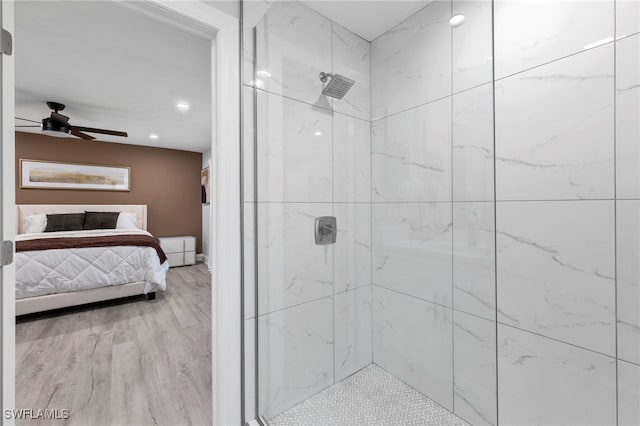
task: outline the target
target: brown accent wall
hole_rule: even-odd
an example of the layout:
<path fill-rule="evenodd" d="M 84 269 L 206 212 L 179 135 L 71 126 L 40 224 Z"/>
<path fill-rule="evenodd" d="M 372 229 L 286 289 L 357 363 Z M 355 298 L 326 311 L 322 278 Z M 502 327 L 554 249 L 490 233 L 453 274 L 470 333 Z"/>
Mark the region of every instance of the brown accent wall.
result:
<path fill-rule="evenodd" d="M 202 211 L 200 181 L 200 173 L 202 166 L 202 153 L 133 145 L 51 137 L 46 135 L 16 132 L 16 204 L 148 204 L 148 230 L 157 237 L 169 236 L 192 235 L 197 236 L 197 252 L 202 253 Z M 19 159 L 45 160 L 131 167 L 131 192 L 68 190 L 20 189 Z"/>

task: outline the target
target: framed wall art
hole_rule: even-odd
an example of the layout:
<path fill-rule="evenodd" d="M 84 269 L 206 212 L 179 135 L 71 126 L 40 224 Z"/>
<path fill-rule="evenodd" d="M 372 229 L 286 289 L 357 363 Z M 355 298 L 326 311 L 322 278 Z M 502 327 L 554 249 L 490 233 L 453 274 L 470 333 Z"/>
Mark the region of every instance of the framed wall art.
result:
<path fill-rule="evenodd" d="M 201 170 L 201 195 L 203 204 L 209 204 L 211 195 L 210 194 L 210 169 L 211 168 L 207 167 Z"/>
<path fill-rule="evenodd" d="M 130 191 L 130 167 L 118 166 L 110 166 L 57 162 L 51 161 L 20 159 L 20 187 L 27 189 L 54 189 L 87 190 L 126 191 Z"/>

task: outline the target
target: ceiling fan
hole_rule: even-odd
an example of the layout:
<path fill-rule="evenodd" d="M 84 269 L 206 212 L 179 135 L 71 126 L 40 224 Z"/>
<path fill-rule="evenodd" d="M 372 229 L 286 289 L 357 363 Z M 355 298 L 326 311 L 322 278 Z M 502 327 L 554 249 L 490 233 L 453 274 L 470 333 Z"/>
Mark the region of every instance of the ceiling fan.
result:
<path fill-rule="evenodd" d="M 52 111 L 50 117 L 43 118 L 41 122 L 33 120 L 17 117 L 16 119 L 40 124 L 36 125 L 17 125 L 16 128 L 21 127 L 40 127 L 42 132 L 56 136 L 60 136 L 60 134 L 68 135 L 72 135 L 85 140 L 92 140 L 96 138 L 84 132 L 124 137 L 129 137 L 126 132 L 101 129 L 80 126 L 76 126 L 69 124 L 69 117 L 58 113 L 65 109 L 65 105 L 57 102 L 50 101 L 45 103 Z"/>

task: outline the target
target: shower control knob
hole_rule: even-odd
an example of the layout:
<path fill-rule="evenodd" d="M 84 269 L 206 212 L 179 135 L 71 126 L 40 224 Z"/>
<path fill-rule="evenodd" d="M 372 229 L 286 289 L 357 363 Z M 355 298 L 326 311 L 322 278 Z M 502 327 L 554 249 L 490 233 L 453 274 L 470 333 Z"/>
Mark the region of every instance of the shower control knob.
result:
<path fill-rule="evenodd" d="M 334 230 L 333 226 L 328 224 L 322 226 L 320 231 L 322 234 L 323 235 L 329 235 L 333 234 Z"/>
<path fill-rule="evenodd" d="M 320 245 L 334 244 L 336 241 L 337 228 L 336 223 L 336 218 L 332 216 L 323 216 L 315 219 L 315 244 Z"/>

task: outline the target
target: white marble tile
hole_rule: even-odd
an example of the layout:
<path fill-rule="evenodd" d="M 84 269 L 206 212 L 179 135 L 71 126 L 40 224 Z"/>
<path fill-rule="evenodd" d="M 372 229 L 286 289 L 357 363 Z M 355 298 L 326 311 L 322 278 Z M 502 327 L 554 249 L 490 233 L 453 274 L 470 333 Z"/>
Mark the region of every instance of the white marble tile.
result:
<path fill-rule="evenodd" d="M 454 311 L 453 347 L 454 351 L 454 400 L 455 414 L 461 417 L 473 425 L 497 425 L 497 417 L 496 364 L 496 325 L 494 321 L 488 321 L 463 313 Z"/>
<path fill-rule="evenodd" d="M 617 296 L 618 303 L 617 308 L 618 357 L 627 361 L 640 364 L 640 232 L 640 201 L 634 200 L 618 200 L 616 209 L 617 219 Z"/>
<path fill-rule="evenodd" d="M 316 217 L 332 215 L 331 204 L 300 204 L 260 203 L 258 214 L 258 227 L 259 315 L 333 294 L 333 247 L 329 245 L 315 245 L 314 222 Z"/>
<path fill-rule="evenodd" d="M 493 84 L 487 84 L 458 94 L 453 96 L 453 183 L 453 199 L 457 201 L 494 201 L 494 161 L 493 106 Z"/>
<path fill-rule="evenodd" d="M 519 74 L 496 83 L 496 164 L 497 196 L 498 200 L 515 200 L 605 198 L 613 198 L 614 163 L 613 46 L 607 45 Z"/>
<path fill-rule="evenodd" d="M 258 0 L 243 2 L 241 6 L 243 9 L 243 62 L 243 84 L 255 87 L 255 54 L 254 29 L 261 21 L 270 6 L 271 1 Z"/>
<path fill-rule="evenodd" d="M 258 172 L 258 201 L 309 202 L 332 202 L 332 115 L 330 111 L 314 107 L 304 103 L 259 91 L 258 96 Z"/>
<path fill-rule="evenodd" d="M 450 307 L 452 302 L 452 222 L 451 203 L 398 203 L 394 204 L 373 204 L 372 209 L 372 243 L 373 247 L 372 262 L 373 283 L 384 287 L 402 292 L 413 296 Z"/>
<path fill-rule="evenodd" d="M 336 113 L 333 120 L 333 199 L 337 202 L 368 202 L 371 198 L 370 122 Z"/>
<path fill-rule="evenodd" d="M 447 98 L 383 119 L 373 122 L 371 130 L 372 158 L 372 201 L 394 202 L 446 201 L 451 199 L 451 99 Z"/>
<path fill-rule="evenodd" d="M 245 298 L 244 302 L 245 306 L 245 319 L 255 317 L 255 299 L 254 295 L 255 287 L 255 257 L 253 248 L 254 246 L 254 205 L 250 202 L 254 200 L 255 193 L 254 190 L 254 122 L 253 117 L 254 95 L 254 89 L 250 87 L 243 87 L 244 105 L 244 133 L 243 137 L 244 151 L 244 222 L 244 254 Z"/>
<path fill-rule="evenodd" d="M 452 328 L 451 309 L 433 304 L 375 286 L 373 290 L 373 362 L 451 411 L 453 406 L 452 359 Z"/>
<path fill-rule="evenodd" d="M 454 308 L 469 313 L 491 320 L 495 320 L 495 243 L 494 202 L 474 202 L 472 203 L 453 203 L 453 292 Z"/>
<path fill-rule="evenodd" d="M 244 269 L 244 318 L 247 319 L 255 317 L 255 291 L 256 287 L 255 278 L 255 271 L 256 259 L 254 247 L 255 239 L 255 223 L 254 219 L 255 215 L 255 203 L 244 203 L 243 213 L 244 217 L 243 223 L 244 227 L 244 249 L 243 253 Z"/>
<path fill-rule="evenodd" d="M 500 78 L 582 51 L 591 44 L 604 40 L 611 40 L 614 34 L 614 0 L 582 1 L 496 0 L 494 6 L 495 46 L 495 62 L 496 78 Z"/>
<path fill-rule="evenodd" d="M 622 37 L 640 32 L 640 0 L 616 0 L 616 37 Z"/>
<path fill-rule="evenodd" d="M 592 425 L 596 426 L 616 424 L 616 395 L 615 360 L 606 356 L 549 339 L 506 326 L 498 325 L 498 408 L 500 425 Z"/>
<path fill-rule="evenodd" d="M 330 107 L 330 102 L 322 94 L 323 85 L 319 78 L 319 72 L 331 72 L 331 21 L 299 2 L 295 1 L 278 1 L 273 3 L 257 26 L 257 78 L 261 81 L 256 81 L 257 87 L 268 91 L 313 104 Z"/>
<path fill-rule="evenodd" d="M 333 99 L 333 105 L 334 111 L 346 114 L 366 120 L 370 120 L 370 43 L 337 24 L 333 23 L 332 39 L 333 53 L 333 72 L 354 79 L 355 83 L 342 100 Z"/>
<path fill-rule="evenodd" d="M 370 364 L 372 360 L 372 286 L 367 286 L 334 295 L 335 346 L 335 381 L 339 381 Z"/>
<path fill-rule="evenodd" d="M 633 364 L 620 361 L 618 363 L 618 426 L 636 426 L 640 424 L 640 365 Z"/>
<path fill-rule="evenodd" d="M 255 47 L 253 35 L 253 28 L 249 27 L 250 28 L 245 27 L 243 31 L 242 49 L 243 57 L 243 64 L 242 77 L 243 85 L 255 87 Z"/>
<path fill-rule="evenodd" d="M 337 221 L 338 232 L 336 242 L 334 246 L 334 292 L 339 293 L 351 289 L 371 284 L 371 206 L 367 204 L 334 204 L 333 211 Z"/>
<path fill-rule="evenodd" d="M 547 202 L 502 202 L 497 205 L 497 236 L 498 318 L 501 322 L 606 354 L 615 355 L 614 201 L 551 201 Z"/>
<path fill-rule="evenodd" d="M 255 376 L 256 372 L 255 368 L 256 364 L 255 353 L 255 348 L 256 344 L 255 340 L 256 326 L 255 328 L 256 321 L 255 317 L 244 321 L 245 333 L 244 337 L 245 343 L 244 349 L 245 353 L 245 361 L 244 365 L 245 371 L 245 419 L 253 419 L 257 417 L 257 413 L 255 413 L 255 399 L 256 395 Z"/>
<path fill-rule="evenodd" d="M 616 62 L 616 171 L 617 175 L 616 184 L 616 198 L 640 198 L 640 143 L 640 125 L 638 121 L 640 114 L 640 34 L 617 41 Z"/>
<path fill-rule="evenodd" d="M 254 130 L 255 126 L 254 113 L 254 89 L 245 85 L 243 88 L 243 127 L 243 143 L 244 189 L 244 201 L 255 201 L 255 193 L 254 189 L 255 181 L 255 166 L 254 162 L 255 158 L 255 134 Z"/>
<path fill-rule="evenodd" d="M 269 418 L 274 416 L 333 384 L 333 358 L 334 354 L 333 327 L 333 301 L 331 296 L 259 317 L 259 366 L 260 376 L 259 381 L 261 414 Z"/>
<path fill-rule="evenodd" d="M 449 95 L 451 91 L 451 29 L 448 23 L 451 15 L 451 7 L 450 2 L 435 1 L 376 39 L 371 43 L 372 63 L 372 86 L 371 97 L 372 119 L 378 119 L 425 103 Z"/>
<path fill-rule="evenodd" d="M 466 17 L 462 26 L 454 27 L 452 31 L 453 53 L 453 91 L 457 92 L 492 81 L 493 76 L 492 43 L 492 0 L 452 0 L 452 16 L 461 14 Z"/>

